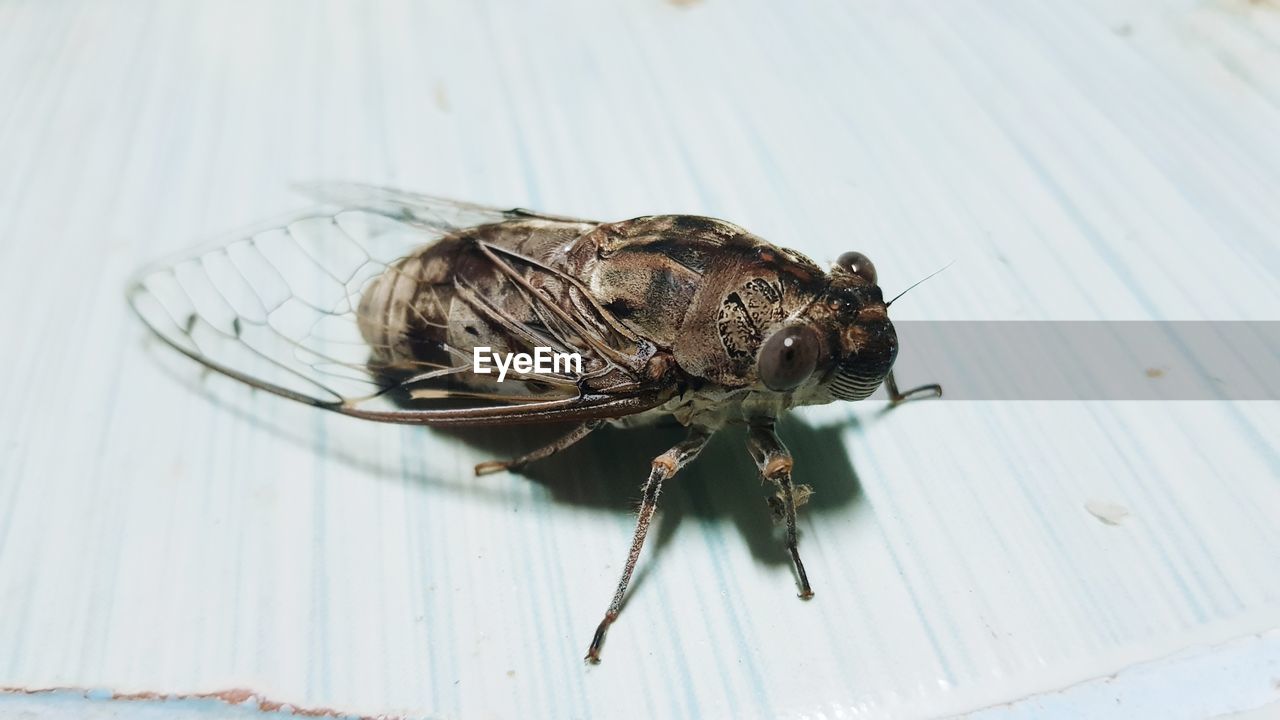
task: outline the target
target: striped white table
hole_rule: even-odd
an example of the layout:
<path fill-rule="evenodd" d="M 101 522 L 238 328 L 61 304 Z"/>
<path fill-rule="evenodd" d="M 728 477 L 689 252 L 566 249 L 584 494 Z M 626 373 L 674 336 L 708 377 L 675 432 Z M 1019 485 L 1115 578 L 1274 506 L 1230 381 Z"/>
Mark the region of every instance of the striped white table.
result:
<path fill-rule="evenodd" d="M 930 402 L 882 415 L 876 401 L 804 411 L 782 429 L 797 458 L 797 478 L 818 490 L 803 516 L 802 543 L 818 597 L 801 604 L 739 434 L 723 438 L 670 487 L 641 578 L 597 668 L 580 660 L 620 566 L 645 465 L 671 434 L 607 432 L 524 476 L 471 477 L 472 464 L 532 443 L 525 433 L 491 431 L 462 435 L 347 421 L 215 382 L 148 340 L 121 297 L 126 277 L 139 263 L 299 204 L 288 183 L 319 178 L 360 179 L 479 201 L 610 219 L 663 211 L 721 215 L 825 263 L 849 248 L 872 256 L 888 293 L 955 262 L 892 309 L 903 320 L 1277 320 L 1280 296 L 1280 11 L 1272 2 L 880 2 L 553 2 L 88 2 L 0 1 L 0 398 L 0 716 L 235 718 L 306 711 L 418 717 L 1206 717 L 1263 706 L 1280 698 L 1280 409 L 1275 402 Z"/>

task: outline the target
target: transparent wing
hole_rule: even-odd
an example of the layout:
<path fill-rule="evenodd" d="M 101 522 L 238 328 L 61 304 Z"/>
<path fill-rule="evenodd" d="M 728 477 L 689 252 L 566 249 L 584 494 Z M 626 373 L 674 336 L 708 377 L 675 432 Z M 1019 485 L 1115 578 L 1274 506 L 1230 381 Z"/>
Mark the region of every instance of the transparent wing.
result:
<path fill-rule="evenodd" d="M 470 353 L 444 347 L 447 359 L 391 374 L 371 360 L 371 348 L 362 336 L 358 311 L 361 295 L 376 278 L 395 269 L 398 261 L 457 229 L 509 219 L 511 212 L 363 186 L 344 186 L 351 207 L 314 209 L 216 241 L 140 271 L 128 289 L 129 301 L 142 320 L 167 344 L 211 368 L 266 391 L 323 408 L 378 420 L 424 424 L 533 422 L 546 419 L 619 416 L 657 405 L 657 398 L 628 379 L 634 376 L 608 347 L 574 324 L 574 317 L 558 317 L 539 294 L 527 296 L 550 319 L 545 326 L 510 328 L 531 340 L 548 338 L 560 344 L 580 342 L 597 375 L 613 372 L 615 391 L 586 391 L 576 376 L 537 377 L 534 391 L 487 398 L 450 388 L 451 375 L 470 371 Z M 491 301 L 473 290 L 469 301 L 482 307 Z M 521 260 L 517 257 L 498 261 L 509 270 Z M 526 267 L 523 276 L 548 270 Z M 330 199 L 340 199 L 330 185 Z"/>
<path fill-rule="evenodd" d="M 507 209 L 458 201 L 391 188 L 350 182 L 316 182 L 296 185 L 297 190 L 315 201 L 340 207 L 365 210 L 431 229 L 447 231 L 499 222 L 520 217 L 532 217 L 579 222 L 592 222 L 582 219 L 545 214 L 517 208 Z"/>

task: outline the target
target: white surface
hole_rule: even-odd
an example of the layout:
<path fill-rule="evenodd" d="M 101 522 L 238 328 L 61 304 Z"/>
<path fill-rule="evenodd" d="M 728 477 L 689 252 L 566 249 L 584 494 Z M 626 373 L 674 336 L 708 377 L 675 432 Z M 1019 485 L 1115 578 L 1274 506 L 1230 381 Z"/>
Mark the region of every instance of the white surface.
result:
<path fill-rule="evenodd" d="M 1042 693 L 984 708 L 964 716 L 970 720 L 1002 720 L 1029 717 L 1211 717 L 1238 720 L 1265 720 L 1276 717 L 1280 707 L 1280 688 L 1256 682 L 1262 674 L 1280 672 L 1280 632 L 1238 639 L 1215 647 L 1195 647 L 1175 655 L 1127 667 L 1115 674 L 1093 679 L 1052 692 Z M 0 696 L 0 715 L 45 720 L 93 720 L 124 717 L 205 720 L 211 717 L 229 720 L 297 715 L 341 716 L 328 708 L 296 708 L 242 691 L 210 696 L 120 697 L 106 691 L 57 689 L 32 693 L 13 692 Z M 1178 686 L 1200 687 L 1210 682 L 1218 693 L 1181 693 Z M 1224 715 L 1219 712 L 1225 704 L 1249 709 Z M 1171 703 L 1174 697 L 1182 704 L 1176 707 Z"/>
<path fill-rule="evenodd" d="M 632 524 L 627 512 L 647 462 L 671 435 L 609 433 L 524 476 L 470 477 L 473 463 L 532 443 L 512 432 L 455 435 L 351 422 L 212 382 L 146 340 L 121 299 L 125 277 L 141 262 L 291 207 L 290 181 L 348 177 L 481 201 L 605 218 L 683 211 L 720 215 L 825 262 L 849 248 L 872 256 L 888 293 L 953 260 L 957 264 L 894 306 L 895 319 L 1276 319 L 1280 268 L 1280 13 L 1271 3 L 821 3 L 802 16 L 768 2 L 580 2 L 534 7 L 512 3 L 0 3 L 0 302 L 0 379 L 0 686 L 182 694 L 241 688 L 296 706 L 420 716 L 944 716 L 1004 703 L 1019 717 L 1078 711 L 1017 701 L 1211 646 L 1235 659 L 1233 681 L 1159 671 L 1134 686 L 1149 717 L 1193 717 L 1248 709 L 1274 698 L 1275 641 L 1237 651 L 1231 641 L 1280 626 L 1280 410 L 1275 403 L 917 403 L 882 417 L 874 403 L 809 411 L 784 429 L 802 481 L 815 485 L 801 543 L 818 596 L 800 603 L 740 437 L 719 441 L 665 495 L 659 534 L 599 668 L 579 662 L 611 591 Z M 1109 526 L 1085 506 L 1119 505 L 1130 513 Z M 1088 713 L 1132 718 L 1100 693 Z"/>

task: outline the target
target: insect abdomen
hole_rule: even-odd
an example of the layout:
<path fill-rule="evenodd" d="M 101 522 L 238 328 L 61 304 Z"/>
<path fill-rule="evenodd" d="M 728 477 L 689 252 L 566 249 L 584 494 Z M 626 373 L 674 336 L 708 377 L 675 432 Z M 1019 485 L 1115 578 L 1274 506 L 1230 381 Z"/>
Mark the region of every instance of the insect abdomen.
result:
<path fill-rule="evenodd" d="M 542 324 L 531 305 L 477 243 L 506 249 L 545 264 L 558 265 L 557 251 L 593 226 L 580 223 L 528 220 L 471 228 L 443 238 L 398 261 L 375 280 L 363 291 L 358 310 L 360 331 L 371 352 L 370 363 L 391 375 L 422 372 L 426 369 L 453 366 L 471 356 L 474 347 L 489 347 L 494 352 L 527 351 L 526 337 L 514 337 L 508 328 L 494 320 L 495 315 L 519 327 L 533 328 Z M 468 383 L 478 380 L 465 372 L 454 379 Z"/>

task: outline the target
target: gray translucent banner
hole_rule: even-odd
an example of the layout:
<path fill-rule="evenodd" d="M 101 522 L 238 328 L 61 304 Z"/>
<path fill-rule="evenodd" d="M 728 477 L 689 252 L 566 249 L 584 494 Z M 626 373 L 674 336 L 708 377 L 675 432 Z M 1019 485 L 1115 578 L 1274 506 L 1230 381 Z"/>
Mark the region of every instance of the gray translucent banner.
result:
<path fill-rule="evenodd" d="M 895 322 L 900 348 L 894 371 L 901 390 L 934 381 L 944 387 L 943 399 L 962 400 L 1280 400 L 1280 321 L 1063 322 L 1027 321 L 1001 322 L 975 321 L 943 322 Z"/>

